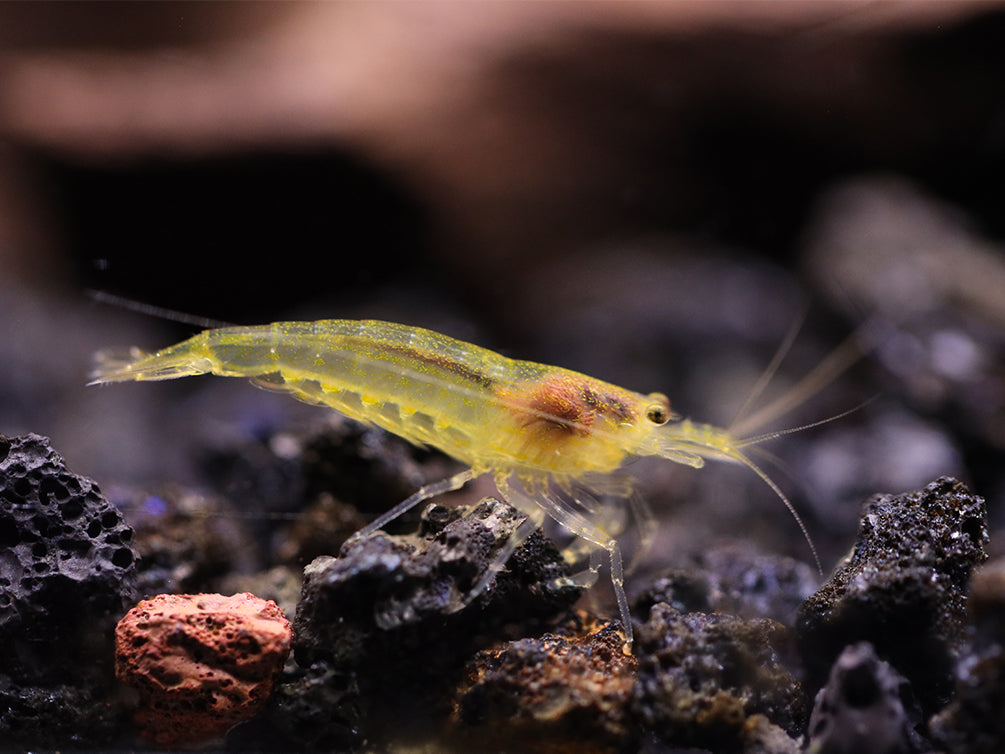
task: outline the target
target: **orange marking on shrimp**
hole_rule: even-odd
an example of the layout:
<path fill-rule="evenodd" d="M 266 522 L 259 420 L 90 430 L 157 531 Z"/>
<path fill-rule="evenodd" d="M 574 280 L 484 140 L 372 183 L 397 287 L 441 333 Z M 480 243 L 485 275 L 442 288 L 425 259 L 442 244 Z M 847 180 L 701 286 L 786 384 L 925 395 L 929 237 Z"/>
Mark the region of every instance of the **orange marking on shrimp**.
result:
<path fill-rule="evenodd" d="M 515 413 L 522 426 L 530 431 L 553 433 L 561 435 L 586 436 L 590 434 L 590 429 L 602 408 L 593 390 L 588 386 L 564 376 L 548 377 L 521 390 L 510 390 L 500 391 L 500 396 L 509 409 Z"/>

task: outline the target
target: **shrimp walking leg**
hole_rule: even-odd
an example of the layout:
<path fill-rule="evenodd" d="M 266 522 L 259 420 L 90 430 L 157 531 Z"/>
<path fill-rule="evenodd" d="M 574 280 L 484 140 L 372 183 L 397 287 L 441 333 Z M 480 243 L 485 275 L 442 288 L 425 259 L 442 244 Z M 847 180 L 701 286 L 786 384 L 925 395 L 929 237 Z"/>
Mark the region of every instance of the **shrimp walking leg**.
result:
<path fill-rule="evenodd" d="M 424 501 L 445 493 L 457 490 L 478 476 L 470 469 L 465 470 L 448 478 L 432 484 L 425 485 L 403 501 L 390 510 L 380 515 L 373 521 L 361 529 L 352 536 L 353 540 L 367 537 Z"/>
<path fill-rule="evenodd" d="M 624 587 L 624 575 L 620 548 L 616 540 L 611 539 L 605 544 L 610 556 L 611 578 L 617 600 L 622 624 L 625 636 L 625 646 L 629 649 L 633 641 L 633 628 L 629 605 Z"/>
<path fill-rule="evenodd" d="M 626 648 L 633 643 L 633 629 L 627 596 L 624 589 L 624 572 L 621 551 L 616 539 L 602 527 L 593 525 L 571 507 L 569 503 L 550 493 L 544 486 L 536 491 L 534 501 L 561 525 L 580 537 L 607 551 L 609 556 L 612 584 L 618 604 L 620 616 L 625 636 Z M 597 564 L 591 557 L 591 568 Z"/>

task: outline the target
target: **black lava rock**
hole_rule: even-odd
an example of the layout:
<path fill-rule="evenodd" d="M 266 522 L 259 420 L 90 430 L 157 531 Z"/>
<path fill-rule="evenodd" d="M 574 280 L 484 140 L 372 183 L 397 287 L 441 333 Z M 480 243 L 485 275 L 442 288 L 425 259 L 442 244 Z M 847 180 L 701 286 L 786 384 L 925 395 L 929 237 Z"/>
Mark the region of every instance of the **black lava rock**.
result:
<path fill-rule="evenodd" d="M 276 513 L 300 511 L 316 502 L 320 495 L 327 494 L 361 511 L 382 512 L 407 497 L 425 483 L 448 476 L 455 464 L 440 452 L 420 448 L 392 434 L 330 412 L 318 420 L 257 436 L 232 435 L 210 438 L 198 454 L 198 465 L 207 485 L 239 505 L 244 512 L 265 514 L 267 520 Z M 274 525 L 268 522 L 264 533 L 271 536 Z M 357 526 L 345 532 L 339 543 L 355 530 Z"/>
<path fill-rule="evenodd" d="M 450 509 L 434 504 L 426 508 L 418 535 L 392 536 L 381 533 L 345 544 L 340 558 L 319 557 L 305 569 L 305 579 L 295 621 L 295 657 L 300 667 L 311 667 L 315 678 L 338 678 L 337 695 L 346 687 L 358 688 L 359 696 L 342 702 L 359 704 L 360 728 L 379 736 L 389 734 L 371 729 L 375 721 L 395 719 L 401 728 L 447 717 L 450 695 L 460 679 L 462 667 L 474 652 L 514 633 L 523 636 L 547 624 L 570 608 L 583 590 L 556 584 L 556 580 L 567 574 L 567 567 L 556 548 L 537 530 L 513 553 L 487 589 L 475 597 L 470 592 L 526 517 L 507 504 L 489 499 L 471 507 Z M 316 683 L 311 686 L 313 698 L 322 698 Z M 302 737 L 309 740 L 314 734 L 305 730 Z"/>
<path fill-rule="evenodd" d="M 867 641 L 846 647 L 833 666 L 827 685 L 818 692 L 809 724 L 809 751 L 815 754 L 914 754 L 931 750 L 929 744 L 918 731 L 924 725 L 920 710 L 913 700 L 909 682 L 889 665 L 878 658 L 872 646 Z"/>
<path fill-rule="evenodd" d="M 0 751 L 7 752 L 38 747 L 46 750 L 85 749 L 96 751 L 107 749 L 109 742 L 119 740 L 128 724 L 126 707 L 115 700 L 110 703 L 108 690 L 97 685 L 76 685 L 58 684 L 39 686 L 28 683 L 18 684 L 0 673 Z"/>
<path fill-rule="evenodd" d="M 662 602 L 653 607 L 649 620 L 637 630 L 635 652 L 638 659 L 638 678 L 632 703 L 634 719 L 666 744 L 707 748 L 716 752 L 744 751 L 751 718 L 762 716 L 791 735 L 800 735 L 807 716 L 801 686 L 785 661 L 796 654 L 793 631 L 769 619 L 743 619 L 725 614 L 682 613 Z"/>
<path fill-rule="evenodd" d="M 339 656 L 341 650 L 351 650 L 345 639 L 431 621 L 439 624 L 445 616 L 452 615 L 472 599 L 470 591 L 493 562 L 494 557 L 525 517 L 507 504 L 489 499 L 467 510 L 431 505 L 424 511 L 423 534 L 413 537 L 379 534 L 347 543 L 339 559 L 326 556 L 314 560 L 307 568 L 296 620 L 296 657 L 302 665 Z M 476 597 L 476 613 L 483 618 L 489 611 L 499 622 L 551 616 L 570 606 L 581 590 L 556 586 L 555 581 L 568 573 L 558 551 L 536 531 L 510 558 L 507 569 L 498 575 L 493 585 Z"/>
<path fill-rule="evenodd" d="M 10 650 L 14 661 L 3 670 L 17 681 L 43 682 L 53 677 L 63 683 L 94 666 L 95 648 L 110 646 L 115 624 L 133 602 L 137 554 L 131 543 L 132 531 L 92 481 L 71 473 L 46 439 L 37 435 L 0 440 L 0 571 L 0 644 Z"/>
<path fill-rule="evenodd" d="M 226 499 L 178 485 L 160 485 L 153 489 L 108 487 L 107 495 L 123 513 L 134 532 L 133 543 L 140 556 L 137 566 L 139 599 L 163 594 L 221 592 L 220 579 L 230 574 L 253 573 L 261 567 L 261 551 L 246 526 L 240 510 Z M 237 589 L 233 593 L 247 590 Z"/>
<path fill-rule="evenodd" d="M 226 736 L 226 749 L 237 752 L 281 752 L 300 751 L 347 752 L 361 750 L 365 741 L 360 723 L 358 688 L 353 674 L 336 672 L 328 663 L 319 663 L 306 669 L 296 668 L 286 672 L 276 687 L 265 711 L 254 718 L 232 729 Z"/>
<path fill-rule="evenodd" d="M 788 557 L 760 553 L 749 544 L 731 543 L 712 547 L 707 551 L 696 555 L 686 567 L 666 571 L 637 599 L 633 609 L 646 615 L 653 605 L 664 601 L 682 612 L 723 612 L 747 618 L 769 618 L 785 625 L 793 625 L 800 605 L 817 588 L 814 573 L 809 565 Z"/>
<path fill-rule="evenodd" d="M 0 645 L 3 649 L 0 665 L 0 741 L 35 745 L 102 737 L 92 730 L 92 724 L 102 725 L 108 714 L 93 711 L 93 700 L 112 679 L 114 626 L 135 599 L 136 553 L 131 543 L 132 533 L 117 509 L 111 505 L 92 481 L 72 473 L 51 447 L 48 439 L 35 434 L 14 438 L 0 437 Z"/>
<path fill-rule="evenodd" d="M 1005 750 L 1005 717 L 1001 714 L 1005 707 L 1005 558 L 999 558 L 974 572 L 970 597 L 970 609 L 974 622 L 973 636 L 961 653 L 957 668 L 956 697 L 947 707 L 933 718 L 930 724 L 933 736 L 951 754 L 996 754 Z"/>
<path fill-rule="evenodd" d="M 909 679 L 926 713 L 930 714 L 945 705 L 952 691 L 955 657 L 965 635 L 967 589 L 971 570 L 986 559 L 987 517 L 985 502 L 953 478 L 942 477 L 922 490 L 898 495 L 877 495 L 866 504 L 855 549 L 829 581 L 802 605 L 797 624 L 801 648 L 813 685 L 822 685 L 832 662 L 848 644 L 869 640 L 879 655 Z"/>
<path fill-rule="evenodd" d="M 319 418 L 280 429 L 266 425 L 256 432 L 227 433 L 208 437 L 196 455 L 205 486 L 241 512 L 241 526 L 258 542 L 252 549 L 269 565 L 284 564 L 302 569 L 316 557 L 337 553 L 348 538 L 377 515 L 394 506 L 425 484 L 456 474 L 458 464 L 438 451 L 420 448 L 399 437 L 332 412 L 320 412 Z M 410 511 L 390 524 L 389 531 L 407 531 L 414 528 L 419 511 Z"/>

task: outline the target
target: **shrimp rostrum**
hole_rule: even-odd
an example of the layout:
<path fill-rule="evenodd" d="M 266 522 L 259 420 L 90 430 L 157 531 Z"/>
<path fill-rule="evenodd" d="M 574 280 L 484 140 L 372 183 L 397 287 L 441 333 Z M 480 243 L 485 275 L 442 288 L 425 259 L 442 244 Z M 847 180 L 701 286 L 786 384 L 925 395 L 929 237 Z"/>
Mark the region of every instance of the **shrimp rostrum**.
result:
<path fill-rule="evenodd" d="M 576 536 L 578 544 L 591 551 L 590 567 L 569 581 L 585 587 L 594 581 L 605 552 L 628 646 L 633 639 L 618 539 L 620 526 L 603 500 L 619 496 L 637 509 L 641 503 L 621 467 L 633 457 L 656 456 L 699 469 L 710 458 L 747 465 L 796 514 L 780 489 L 743 451 L 754 440 L 740 441 L 727 430 L 674 417 L 665 394 L 639 394 L 567 369 L 518 360 L 428 330 L 380 321 L 329 320 L 211 329 L 152 355 L 133 349 L 125 359 L 101 355 L 92 383 L 159 380 L 206 373 L 251 378 L 257 385 L 289 392 L 304 401 L 329 406 L 349 417 L 384 428 L 418 445 L 435 447 L 468 466 L 465 470 L 437 483 L 426 485 L 353 536 L 367 536 L 426 499 L 457 489 L 483 474 L 491 477 L 500 495 L 526 516 L 468 599 L 486 588 L 516 547 L 549 517 Z"/>

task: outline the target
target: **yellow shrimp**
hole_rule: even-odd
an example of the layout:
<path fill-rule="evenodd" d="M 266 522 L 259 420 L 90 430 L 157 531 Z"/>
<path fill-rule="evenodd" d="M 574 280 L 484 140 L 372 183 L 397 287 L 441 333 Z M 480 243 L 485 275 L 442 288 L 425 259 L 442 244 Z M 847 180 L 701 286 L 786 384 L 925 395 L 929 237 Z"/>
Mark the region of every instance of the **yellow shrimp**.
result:
<path fill-rule="evenodd" d="M 315 322 L 285 322 L 262 326 L 211 329 L 152 355 L 133 349 L 125 360 L 101 355 L 92 383 L 157 380 L 208 373 L 251 378 L 257 385 L 289 392 L 303 401 L 329 406 L 352 418 L 384 428 L 416 444 L 435 447 L 467 465 L 463 472 L 422 488 L 356 534 L 365 537 L 424 500 L 461 487 L 481 475 L 491 475 L 500 495 L 527 516 L 469 596 L 469 600 L 486 588 L 514 550 L 548 515 L 598 552 L 607 551 L 627 647 L 632 643 L 632 630 L 616 528 L 598 502 L 612 492 L 638 505 L 627 476 L 616 473 L 629 458 L 655 455 L 699 469 L 710 458 L 745 464 L 786 504 L 806 536 L 806 529 L 782 491 L 742 450 L 756 440 L 740 441 L 725 429 L 678 419 L 671 414 L 667 396 L 657 393 L 642 395 L 570 370 L 515 359 L 424 329 L 377 321 L 328 320 Z M 589 568 L 571 582 L 587 586 L 595 581 L 600 561 L 593 557 Z"/>

